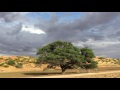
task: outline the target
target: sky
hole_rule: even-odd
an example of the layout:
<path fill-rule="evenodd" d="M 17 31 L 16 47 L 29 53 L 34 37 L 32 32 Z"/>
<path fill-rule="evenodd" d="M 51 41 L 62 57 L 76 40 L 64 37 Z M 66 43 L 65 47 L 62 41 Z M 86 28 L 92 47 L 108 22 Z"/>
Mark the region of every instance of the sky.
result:
<path fill-rule="evenodd" d="M 36 56 L 36 51 L 37 53 L 38 48 L 43 47 L 43 46 L 55 41 L 58 40 L 66 41 L 71 42 L 76 46 L 81 48 L 86 46 L 93 49 L 94 52 L 96 56 L 101 56 L 115 58 L 120 58 L 120 52 L 119 54 L 120 48 L 120 12 L 0 12 L 0 55 L 23 55 Z"/>

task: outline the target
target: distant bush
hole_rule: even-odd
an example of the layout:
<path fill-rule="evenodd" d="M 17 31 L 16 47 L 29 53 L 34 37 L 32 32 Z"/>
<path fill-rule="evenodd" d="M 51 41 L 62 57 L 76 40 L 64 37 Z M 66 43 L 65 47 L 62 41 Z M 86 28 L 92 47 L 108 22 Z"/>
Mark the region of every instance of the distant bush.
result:
<path fill-rule="evenodd" d="M 13 60 L 17 61 L 21 61 L 20 60 L 19 58 L 17 58 Z"/>
<path fill-rule="evenodd" d="M 3 66 L 4 64 L 5 63 L 0 63 L 0 66 Z"/>
<path fill-rule="evenodd" d="M 120 60 L 118 57 L 117 60 Z"/>
<path fill-rule="evenodd" d="M 113 59 L 113 61 L 116 61 L 116 59 Z"/>
<path fill-rule="evenodd" d="M 106 62 L 109 62 L 109 60 L 106 60 Z"/>
<path fill-rule="evenodd" d="M 4 58 L 0 57 L 1 60 Z"/>
<path fill-rule="evenodd" d="M 14 60 L 10 60 L 6 63 L 9 65 L 14 66 L 15 65 L 15 61 Z"/>
<path fill-rule="evenodd" d="M 114 62 L 114 64 L 117 64 L 117 62 Z"/>
<path fill-rule="evenodd" d="M 22 63 L 18 63 L 18 64 L 14 66 L 17 68 L 22 68 L 23 66 L 23 64 Z"/>
<path fill-rule="evenodd" d="M 6 64 L 4 64 L 3 67 L 7 67 L 6 68 L 10 66 Z"/>
<path fill-rule="evenodd" d="M 105 57 L 99 57 L 99 59 L 105 59 Z"/>

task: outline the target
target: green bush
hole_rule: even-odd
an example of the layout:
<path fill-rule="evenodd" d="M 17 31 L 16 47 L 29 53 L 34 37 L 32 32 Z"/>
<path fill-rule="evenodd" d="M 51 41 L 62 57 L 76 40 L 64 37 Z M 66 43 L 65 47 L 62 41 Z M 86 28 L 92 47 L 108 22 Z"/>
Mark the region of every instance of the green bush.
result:
<path fill-rule="evenodd" d="M 14 66 L 15 65 L 15 61 L 11 60 L 10 60 L 6 63 L 9 65 Z"/>
<path fill-rule="evenodd" d="M 90 60 L 90 64 L 83 64 L 81 68 L 83 68 L 87 70 L 88 69 L 93 69 L 98 67 L 98 64 L 97 66 L 98 62 L 96 61 Z"/>
<path fill-rule="evenodd" d="M 23 64 L 22 63 L 18 63 L 18 64 L 14 66 L 17 68 L 22 68 L 23 66 Z"/>

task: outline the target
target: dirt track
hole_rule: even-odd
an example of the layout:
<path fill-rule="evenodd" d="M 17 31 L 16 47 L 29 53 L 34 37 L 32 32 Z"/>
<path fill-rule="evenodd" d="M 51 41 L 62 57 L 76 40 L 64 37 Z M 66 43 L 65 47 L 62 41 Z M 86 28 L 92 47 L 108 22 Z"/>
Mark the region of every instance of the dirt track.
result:
<path fill-rule="evenodd" d="M 115 70 L 117 71 L 107 71 L 94 73 L 90 73 L 76 74 L 64 75 L 60 75 L 48 76 L 34 77 L 28 77 L 31 78 L 120 78 L 120 70 Z"/>

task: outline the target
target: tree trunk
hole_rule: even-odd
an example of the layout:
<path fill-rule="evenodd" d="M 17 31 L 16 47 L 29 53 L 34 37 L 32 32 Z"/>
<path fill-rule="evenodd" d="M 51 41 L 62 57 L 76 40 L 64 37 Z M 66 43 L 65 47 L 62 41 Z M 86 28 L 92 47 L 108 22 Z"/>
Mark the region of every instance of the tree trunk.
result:
<path fill-rule="evenodd" d="M 64 65 L 60 65 L 62 71 L 62 75 L 64 73 L 66 69 Z"/>
<path fill-rule="evenodd" d="M 89 73 L 88 69 L 86 69 L 86 72 Z"/>
<path fill-rule="evenodd" d="M 62 75 L 64 73 L 66 69 L 64 68 L 62 68 Z"/>

